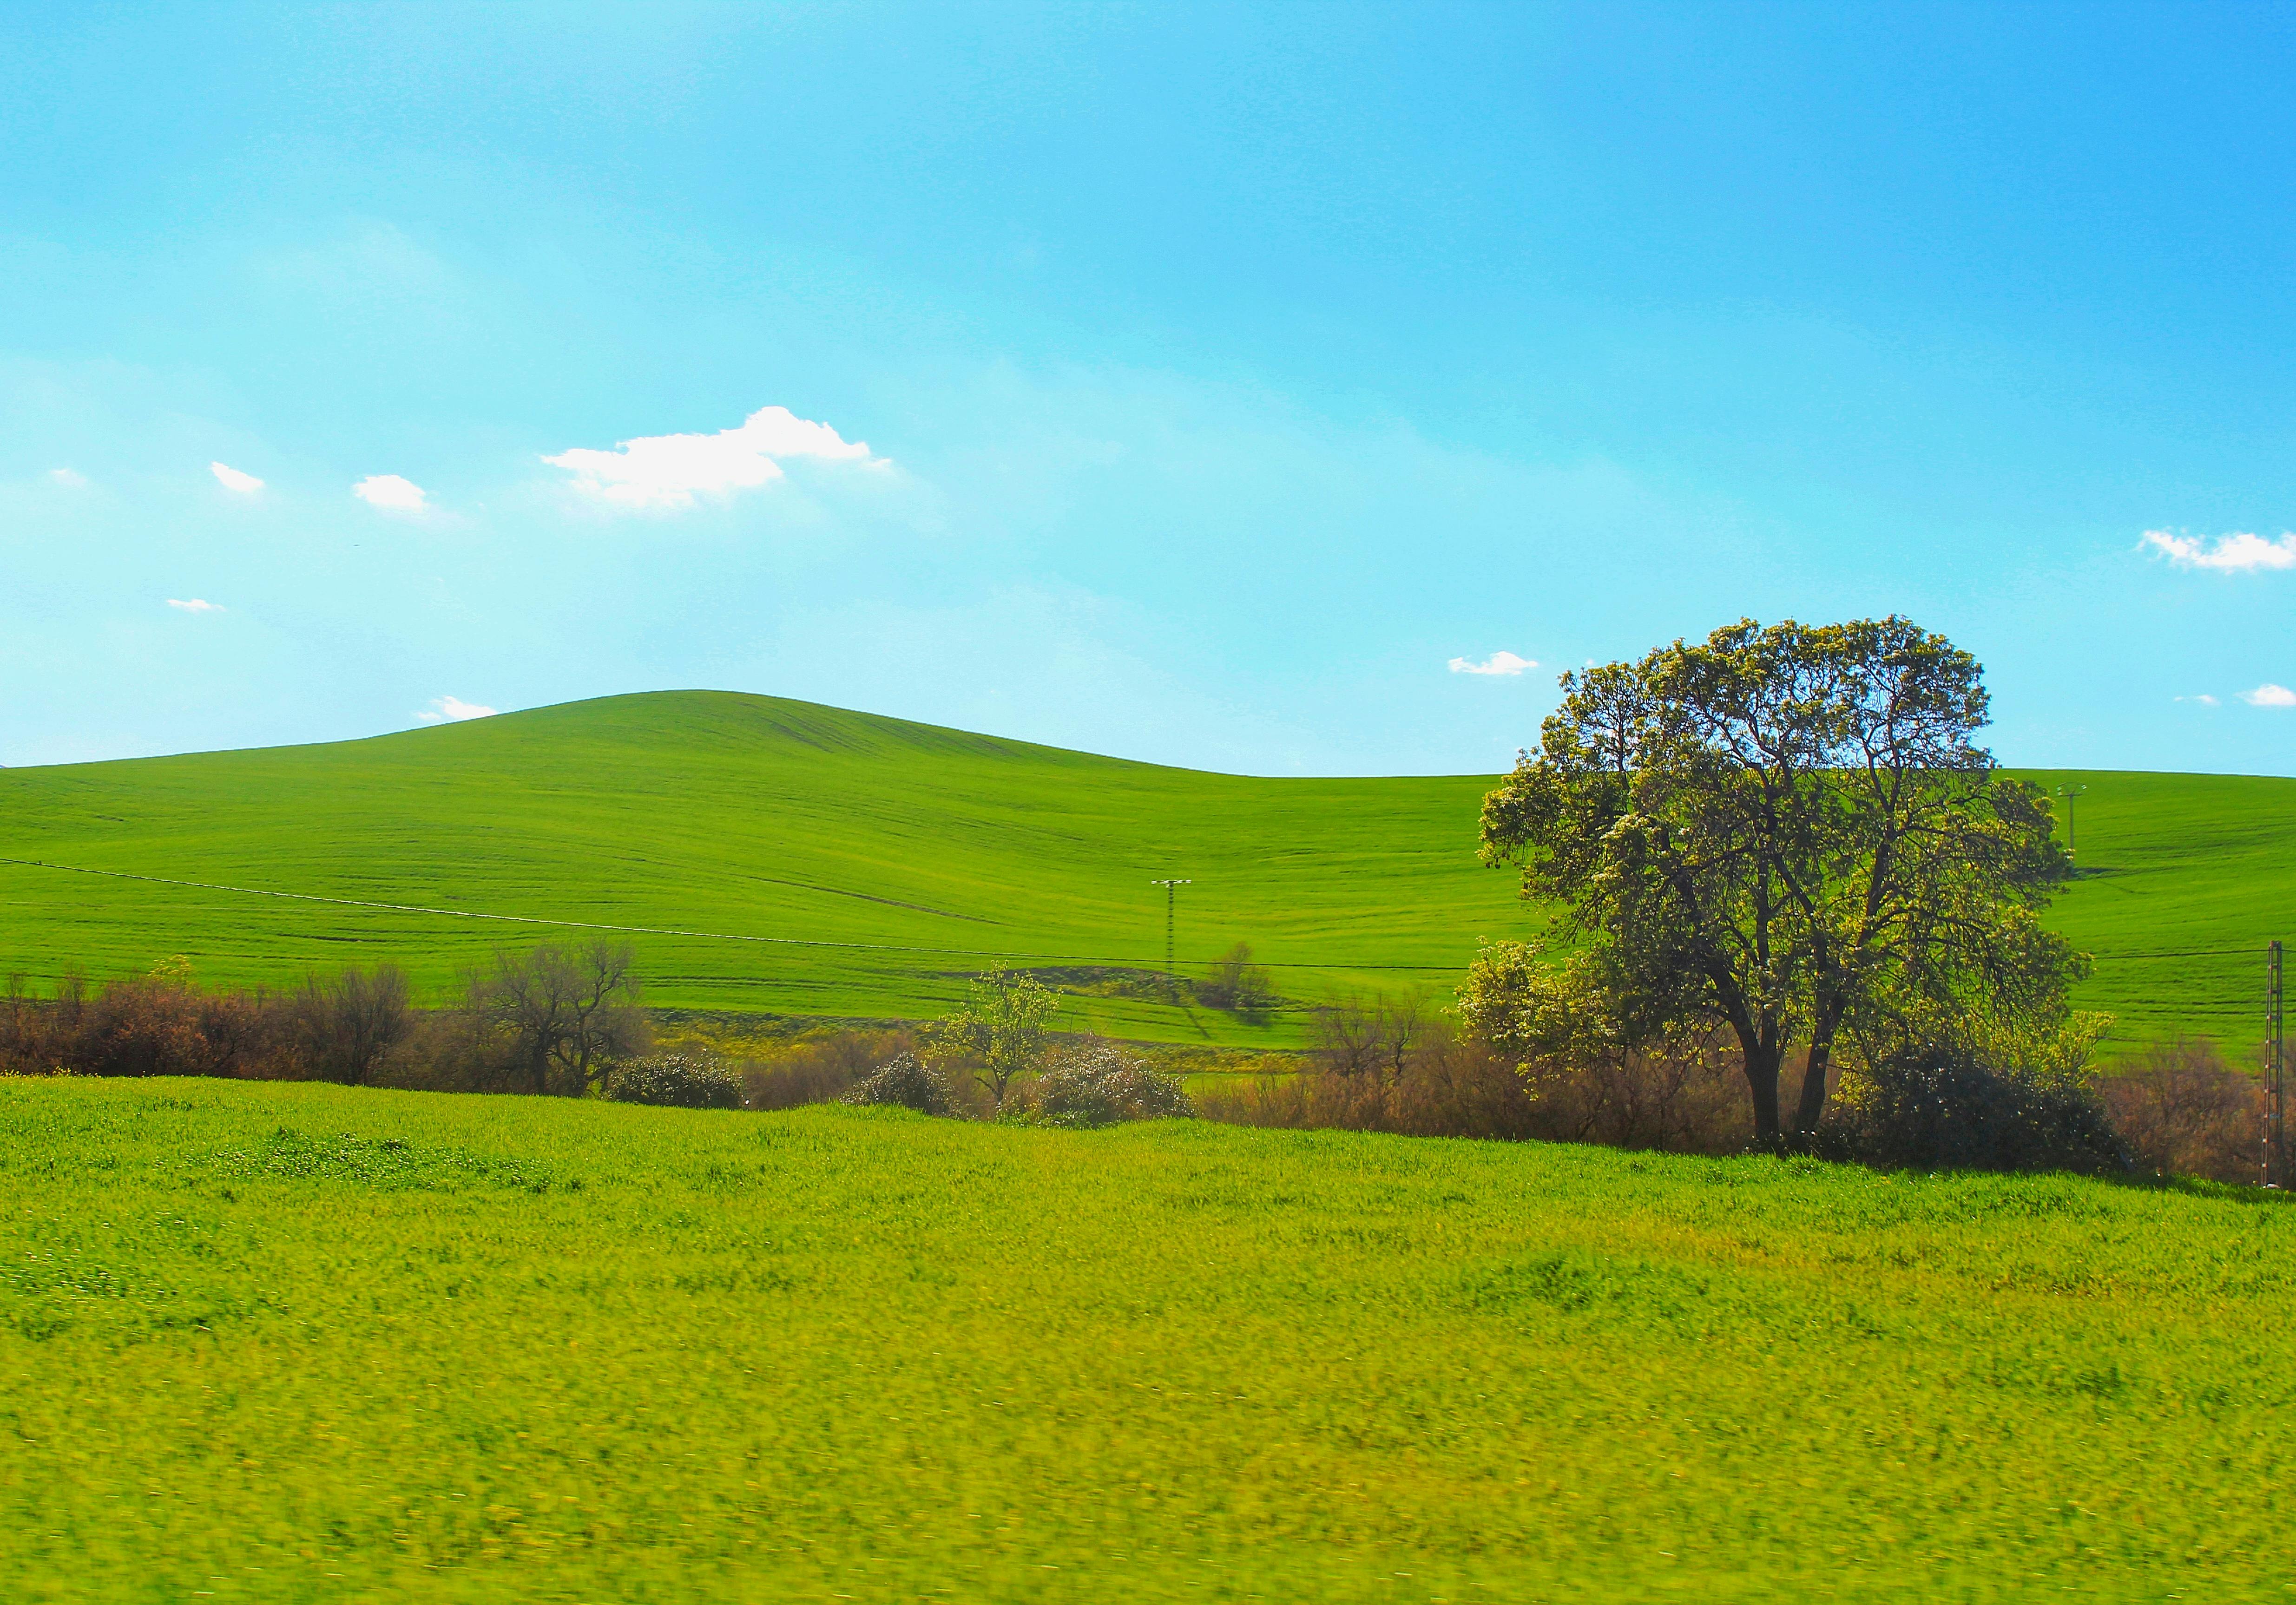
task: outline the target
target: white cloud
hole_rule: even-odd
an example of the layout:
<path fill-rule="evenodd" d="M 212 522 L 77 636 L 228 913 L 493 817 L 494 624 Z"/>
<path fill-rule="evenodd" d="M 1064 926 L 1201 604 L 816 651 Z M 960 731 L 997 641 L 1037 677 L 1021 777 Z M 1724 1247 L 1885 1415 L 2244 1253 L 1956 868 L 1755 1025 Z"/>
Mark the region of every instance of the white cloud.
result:
<path fill-rule="evenodd" d="M 2200 693 L 2195 695 L 2177 697 L 2173 700 L 2177 702 L 2190 702 L 2211 708 L 2219 706 L 2219 699 L 2213 694 Z"/>
<path fill-rule="evenodd" d="M 414 717 L 424 723 L 458 722 L 496 715 L 499 711 L 493 708 L 464 701 L 451 695 L 433 699 L 430 709 L 419 712 Z"/>
<path fill-rule="evenodd" d="M 211 462 L 210 468 L 212 474 L 226 488 L 238 494 L 252 494 L 264 488 L 265 481 L 254 476 L 232 468 L 219 462 Z"/>
<path fill-rule="evenodd" d="M 868 467 L 888 467 L 887 460 L 872 458 L 866 442 L 843 440 L 832 426 L 798 418 L 777 405 L 751 414 L 740 427 L 709 434 L 676 434 L 623 440 L 613 452 L 578 447 L 542 460 L 573 474 L 577 489 L 614 505 L 635 508 L 685 508 L 692 505 L 697 494 L 726 496 L 740 489 L 761 487 L 784 476 L 777 459 L 805 457 L 861 462 Z"/>
<path fill-rule="evenodd" d="M 2274 683 L 2266 683 L 2251 691 L 2241 692 L 2242 700 L 2252 706 L 2269 708 L 2296 708 L 2296 692 Z"/>
<path fill-rule="evenodd" d="M 352 487 L 351 494 L 375 508 L 385 511 L 420 513 L 430 511 L 424 489 L 402 477 L 396 475 L 371 475 Z"/>
<path fill-rule="evenodd" d="M 2204 539 L 2163 530 L 2145 531 L 2139 545 L 2152 546 L 2179 566 L 2229 572 L 2296 568 L 2296 532 L 2285 532 L 2276 540 L 2267 540 L 2252 532 L 2235 532 L 2217 537 L 2212 546 Z"/>
<path fill-rule="evenodd" d="M 53 482 L 66 488 L 76 489 L 85 487 L 88 482 L 85 476 L 68 467 L 60 467 L 48 471 L 48 477 Z"/>
<path fill-rule="evenodd" d="M 219 612 L 226 610 L 223 606 L 199 598 L 184 599 L 171 599 L 167 600 L 167 605 L 171 608 L 195 614 Z"/>
<path fill-rule="evenodd" d="M 1497 651 L 1481 663 L 1475 663 L 1462 656 L 1449 659 L 1448 667 L 1451 673 L 1483 676 L 1518 676 L 1529 669 L 1538 667 L 1538 662 L 1519 656 L 1508 651 Z"/>

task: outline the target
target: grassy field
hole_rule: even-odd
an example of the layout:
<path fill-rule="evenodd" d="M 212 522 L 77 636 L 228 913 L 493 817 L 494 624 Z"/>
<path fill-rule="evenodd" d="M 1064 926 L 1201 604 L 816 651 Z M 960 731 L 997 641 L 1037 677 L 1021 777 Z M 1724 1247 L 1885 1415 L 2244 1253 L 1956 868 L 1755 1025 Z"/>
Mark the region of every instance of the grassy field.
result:
<path fill-rule="evenodd" d="M 1490 778 L 1248 779 L 1128 763 L 773 699 L 693 692 L 612 698 L 360 741 L 0 773 L 0 857 L 237 887 L 405 905 L 879 947 L 636 938 L 657 1003 L 859 1019 L 936 1013 L 991 953 L 1070 973 L 1066 1025 L 1150 1040 L 1276 1045 L 1299 1039 L 1299 1013 L 1255 1023 L 1144 998 L 1085 995 L 1163 962 L 1162 876 L 1182 876 L 1178 951 L 1191 972 L 1234 940 L 1250 941 L 1293 999 L 1414 984 L 1446 987 L 1483 938 L 1522 935 L 1537 923 L 1506 876 L 1473 858 L 1477 808 Z M 2059 905 L 2058 923 L 2101 955 L 2087 1002 L 2124 1014 L 2132 1039 L 2181 1025 L 2244 1041 L 2256 1033 L 2261 954 L 2296 877 L 2296 781 L 2089 773 L 2035 778 L 2082 784 L 2080 852 L 2094 872 Z M 309 967 L 392 957 L 435 991 L 493 944 L 549 935 L 546 929 L 264 897 L 0 863 L 0 967 L 48 981 L 75 962 L 96 976 L 134 971 L 182 952 L 209 980 L 292 982 Z M 2151 958 L 2196 947 L 2243 953 Z"/>
<path fill-rule="evenodd" d="M 1175 1125 L 1069 1134 L 830 1108 L 769 1117 L 238 1083 L 0 1081 L 0 1590 L 12 1601 L 1494 1600 L 2286 1600 L 2296 1398 L 2296 1212 L 2275 1194 L 2135 1190 L 2066 1178 L 1898 1178 L 1819 1165 Z"/>

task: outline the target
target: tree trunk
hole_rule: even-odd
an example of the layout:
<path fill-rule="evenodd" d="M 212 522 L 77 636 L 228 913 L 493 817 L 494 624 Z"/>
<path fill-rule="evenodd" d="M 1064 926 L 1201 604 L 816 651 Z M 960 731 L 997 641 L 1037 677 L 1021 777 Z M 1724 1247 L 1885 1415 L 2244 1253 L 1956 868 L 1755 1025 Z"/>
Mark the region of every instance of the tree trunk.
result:
<path fill-rule="evenodd" d="M 1777 1151 L 1781 1145 L 1779 1085 L 1781 1050 L 1777 1044 L 1748 1039 L 1742 1034 L 1741 1040 L 1743 1070 L 1751 1096 L 1756 1121 L 1756 1146 L 1769 1151 Z"/>
<path fill-rule="evenodd" d="M 1814 1035 L 1798 1102 L 1795 1133 L 1796 1146 L 1807 1148 L 1816 1134 L 1826 1098 L 1833 1030 L 1823 1028 Z"/>

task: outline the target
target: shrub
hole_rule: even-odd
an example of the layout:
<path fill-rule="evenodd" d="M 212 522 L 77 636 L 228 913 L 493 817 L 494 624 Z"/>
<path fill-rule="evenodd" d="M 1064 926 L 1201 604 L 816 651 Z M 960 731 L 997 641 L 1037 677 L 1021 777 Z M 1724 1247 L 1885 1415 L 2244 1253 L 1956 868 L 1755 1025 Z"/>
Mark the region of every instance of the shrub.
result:
<path fill-rule="evenodd" d="M 2177 1037 L 2155 1044 L 2100 1081 L 2098 1090 L 2110 1118 L 2143 1167 L 2161 1174 L 2196 1175 L 2226 1182 L 2261 1181 L 2266 1104 L 2261 1080 L 2232 1069 L 2208 1039 Z"/>
<path fill-rule="evenodd" d="M 2087 1081 L 2056 1066 L 2033 1069 L 1967 1043 L 1908 1044 L 1843 1077 L 1840 1096 L 1819 1133 L 1818 1150 L 1827 1156 L 1890 1168 L 2106 1173 L 2128 1169 L 2131 1157 Z"/>
<path fill-rule="evenodd" d="M 769 1059 L 748 1059 L 741 1066 L 744 1107 L 758 1110 L 775 1110 L 836 1101 L 894 1056 L 912 1050 L 912 1040 L 906 1032 L 839 1030 L 796 1044 Z"/>
<path fill-rule="evenodd" d="M 518 1057 L 516 1039 L 465 1010 L 416 1011 L 406 1036 L 386 1057 L 372 1080 L 373 1085 L 409 1090 L 458 1093 L 514 1093 L 527 1090 L 526 1068 Z"/>
<path fill-rule="evenodd" d="M 1207 1118 L 1258 1126 L 1386 1131 L 1403 1134 L 1590 1142 L 1632 1148 L 1719 1154 L 1743 1151 L 1752 1132 L 1751 1106 L 1733 1055 L 1715 1044 L 1691 1044 L 1669 1051 L 1530 1060 L 1456 1033 L 1439 1020 L 1416 1022 L 1399 1050 L 1391 1028 L 1373 1035 L 1375 1052 L 1349 1052 L 1365 1036 L 1343 1015 L 1331 1019 L 1308 1067 L 1290 1077 L 1240 1079 L 1235 1090 L 1203 1094 L 1198 1105 Z"/>
<path fill-rule="evenodd" d="M 348 967 L 330 979 L 311 975 L 292 1004 L 297 1049 L 307 1070 L 320 1078 L 357 1085 L 370 1084 L 395 1048 L 406 1041 L 414 1028 L 407 975 L 395 965 L 380 964 L 371 971 Z"/>
<path fill-rule="evenodd" d="M 1043 1125 L 1092 1128 L 1130 1120 L 1192 1117 L 1194 1111 L 1178 1077 L 1161 1074 L 1108 1043 L 1095 1043 L 1048 1071 L 1035 1084 L 1034 1118 Z"/>
<path fill-rule="evenodd" d="M 301 1073 L 289 1000 L 261 992 L 207 993 L 194 983 L 188 962 L 180 957 L 165 961 L 144 977 L 118 980 L 90 993 L 77 974 L 67 977 L 53 998 L 40 999 L 27 993 L 20 978 L 12 978 L 0 999 L 0 1068 L 37 1074 L 62 1072 L 106 1076 L 201 1076 L 291 1078 Z"/>
<path fill-rule="evenodd" d="M 854 1105 L 890 1105 L 910 1109 L 924 1114 L 946 1118 L 956 1113 L 956 1101 L 944 1078 L 912 1053 L 904 1051 L 844 1094 L 840 1101 Z"/>
<path fill-rule="evenodd" d="M 696 1109 L 740 1109 L 743 1103 L 741 1083 L 718 1063 L 706 1058 L 672 1053 L 618 1065 L 608 1080 L 607 1095 L 615 1101 L 648 1105 Z"/>

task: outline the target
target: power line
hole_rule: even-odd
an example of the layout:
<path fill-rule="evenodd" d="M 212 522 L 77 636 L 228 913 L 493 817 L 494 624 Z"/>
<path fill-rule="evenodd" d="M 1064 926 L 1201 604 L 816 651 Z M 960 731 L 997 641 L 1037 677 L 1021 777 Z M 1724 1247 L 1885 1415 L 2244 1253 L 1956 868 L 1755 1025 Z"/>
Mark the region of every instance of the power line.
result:
<path fill-rule="evenodd" d="M 1012 953 L 942 946 L 895 945 L 792 937 L 749 935 L 447 909 L 201 882 L 41 861 L 0 856 L 0 864 L 43 868 L 111 879 L 187 888 L 404 913 L 629 934 L 648 934 L 687 938 L 826 949 L 956 957 L 1005 959 L 1152 969 L 1153 960 L 1060 954 Z M 1272 961 L 1265 967 L 1308 970 L 1454 973 L 1464 968 L 1462 964 L 1349 963 Z"/>
<path fill-rule="evenodd" d="M 2164 950 L 2092 951 L 2087 955 L 2093 960 L 2156 959 L 2200 957 L 2234 957 L 2252 959 L 2266 950 L 2259 946 L 2234 948 Z"/>

